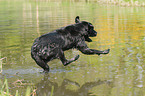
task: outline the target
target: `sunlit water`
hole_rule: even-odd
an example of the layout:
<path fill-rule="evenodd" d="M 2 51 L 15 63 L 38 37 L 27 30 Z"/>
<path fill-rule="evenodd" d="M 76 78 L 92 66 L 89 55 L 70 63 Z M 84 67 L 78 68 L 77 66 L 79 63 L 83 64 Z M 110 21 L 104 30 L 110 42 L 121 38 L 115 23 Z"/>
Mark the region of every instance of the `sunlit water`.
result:
<path fill-rule="evenodd" d="M 33 0 L 25 2 L 14 0 L 16 1 L 0 0 L 0 49 L 1 57 L 7 57 L 7 60 L 3 60 L 2 67 L 2 73 L 0 74 L 0 78 L 2 81 L 6 77 L 9 83 L 9 87 L 12 94 L 15 94 L 17 89 L 20 94 L 24 95 L 28 85 L 32 89 L 36 89 L 37 96 L 50 96 L 52 88 L 54 87 L 53 96 L 145 96 L 145 64 L 145 21 L 145 7 L 123 7 L 100 5 L 95 2 L 44 2 L 46 1 L 37 2 Z M 68 59 L 73 57 L 78 54 L 80 54 L 80 58 L 75 62 L 69 65 L 64 67 L 59 60 L 54 60 L 48 63 L 51 69 L 50 73 L 46 74 L 42 73 L 43 70 L 39 67 L 36 64 L 31 58 L 30 54 L 30 50 L 34 40 L 36 38 L 43 34 L 64 26 L 74 23 L 74 20 L 77 15 L 79 15 L 81 20 L 85 20 L 90 22 L 94 25 L 95 29 L 98 33 L 98 36 L 92 38 L 93 42 L 87 43 L 89 47 L 100 50 L 104 50 L 110 48 L 111 50 L 109 54 L 100 56 L 94 55 L 84 55 L 76 50 L 70 50 L 65 52 L 65 54 Z M 22 86 L 20 83 L 14 84 L 18 79 L 23 81 Z"/>

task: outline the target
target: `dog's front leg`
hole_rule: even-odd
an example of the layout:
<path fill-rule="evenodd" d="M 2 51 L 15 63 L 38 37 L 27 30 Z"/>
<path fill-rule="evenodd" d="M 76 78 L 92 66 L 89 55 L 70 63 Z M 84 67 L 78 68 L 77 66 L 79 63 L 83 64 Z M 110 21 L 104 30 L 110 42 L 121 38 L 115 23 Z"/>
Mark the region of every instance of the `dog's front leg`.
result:
<path fill-rule="evenodd" d="M 73 58 L 72 58 L 69 60 L 66 59 L 63 51 L 61 49 L 59 52 L 59 58 L 63 64 L 65 66 L 69 64 L 74 61 L 76 61 L 79 57 L 79 55 L 78 55 Z"/>
<path fill-rule="evenodd" d="M 90 55 L 93 54 L 99 54 L 97 55 L 104 54 L 108 54 L 110 50 L 111 49 L 109 49 L 102 51 L 88 48 L 86 44 L 82 42 L 83 43 L 79 43 L 77 47 L 77 49 L 83 53 L 84 54 Z"/>
<path fill-rule="evenodd" d="M 88 55 L 95 54 L 99 54 L 97 55 L 104 54 L 108 54 L 110 50 L 111 49 L 109 49 L 102 51 L 93 49 L 85 48 L 80 48 L 79 50 L 83 53 Z"/>

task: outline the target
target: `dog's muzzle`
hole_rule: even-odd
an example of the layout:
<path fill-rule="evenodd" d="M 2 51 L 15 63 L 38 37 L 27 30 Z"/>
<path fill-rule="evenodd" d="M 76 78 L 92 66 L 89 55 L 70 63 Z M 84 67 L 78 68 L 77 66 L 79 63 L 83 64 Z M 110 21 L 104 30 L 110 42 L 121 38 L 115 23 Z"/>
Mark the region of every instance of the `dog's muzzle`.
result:
<path fill-rule="evenodd" d="M 89 35 L 89 37 L 93 37 L 97 36 L 97 33 L 94 29 Z"/>

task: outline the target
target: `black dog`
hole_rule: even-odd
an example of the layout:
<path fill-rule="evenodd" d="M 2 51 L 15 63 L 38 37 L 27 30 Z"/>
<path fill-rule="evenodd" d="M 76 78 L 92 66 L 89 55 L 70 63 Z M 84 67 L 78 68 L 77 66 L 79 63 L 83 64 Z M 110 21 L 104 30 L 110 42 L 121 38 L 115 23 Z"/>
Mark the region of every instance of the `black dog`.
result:
<path fill-rule="evenodd" d="M 57 58 L 60 59 L 64 66 L 68 65 L 69 64 L 74 61 L 76 61 L 79 57 L 79 55 L 78 55 L 73 58 L 69 60 L 66 59 L 63 51 L 68 50 L 74 48 L 75 48 L 81 51 L 82 53 L 90 55 L 91 54 L 98 54 L 96 55 L 104 54 L 108 54 L 110 49 L 104 50 L 106 51 L 101 51 L 93 49 L 88 48 L 88 47 L 85 42 L 85 41 L 92 42 L 92 40 L 88 37 L 93 37 L 97 35 L 97 33 L 94 29 L 93 25 L 91 23 L 84 21 L 81 22 L 79 19 L 79 17 L 78 15 L 75 19 L 76 24 L 69 25 L 53 31 L 49 33 L 43 35 L 37 38 L 34 42 L 31 49 L 31 55 L 32 57 L 38 65 L 44 69 L 44 71 L 49 71 L 49 67 L 46 63 L 52 60 Z"/>

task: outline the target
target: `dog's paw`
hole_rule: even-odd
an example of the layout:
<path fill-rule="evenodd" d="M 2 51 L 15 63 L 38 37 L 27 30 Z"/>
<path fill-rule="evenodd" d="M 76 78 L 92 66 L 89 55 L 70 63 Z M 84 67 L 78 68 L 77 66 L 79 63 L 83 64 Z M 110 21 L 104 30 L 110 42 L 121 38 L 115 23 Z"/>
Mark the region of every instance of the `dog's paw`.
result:
<path fill-rule="evenodd" d="M 76 57 L 75 55 L 74 61 L 76 61 L 80 56 L 81 55 L 77 55 Z"/>
<path fill-rule="evenodd" d="M 49 70 L 45 69 L 47 70 L 43 70 L 43 73 L 49 73 Z"/>
<path fill-rule="evenodd" d="M 108 54 L 110 50 L 111 49 L 108 49 L 104 51 L 103 54 Z"/>

